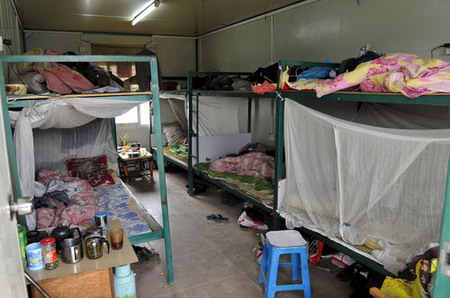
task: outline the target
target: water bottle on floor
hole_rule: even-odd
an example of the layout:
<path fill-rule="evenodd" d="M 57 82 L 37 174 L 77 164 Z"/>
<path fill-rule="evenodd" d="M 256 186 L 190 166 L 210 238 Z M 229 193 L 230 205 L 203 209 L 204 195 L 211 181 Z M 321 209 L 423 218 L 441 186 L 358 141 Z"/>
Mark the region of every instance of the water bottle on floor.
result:
<path fill-rule="evenodd" d="M 115 297 L 118 298 L 136 298 L 136 292 L 135 273 L 131 269 L 129 264 L 127 265 L 115 267 L 114 281 Z"/>

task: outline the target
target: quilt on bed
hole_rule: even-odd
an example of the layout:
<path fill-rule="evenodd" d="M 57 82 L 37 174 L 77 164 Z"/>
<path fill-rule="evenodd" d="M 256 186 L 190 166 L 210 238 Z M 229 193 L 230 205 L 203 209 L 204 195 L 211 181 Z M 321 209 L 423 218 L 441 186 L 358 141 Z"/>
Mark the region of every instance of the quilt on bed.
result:
<path fill-rule="evenodd" d="M 319 98 L 325 95 L 351 87 L 359 85 L 362 91 L 371 92 L 400 92 L 407 97 L 414 98 L 424 95 L 439 92 L 450 92 L 450 62 L 443 61 L 438 59 L 431 59 L 423 58 L 410 54 L 401 54 L 388 54 L 374 60 L 362 63 L 353 71 L 341 74 L 332 80 L 327 80 L 315 87 L 316 93 Z"/>
<path fill-rule="evenodd" d="M 200 171 L 206 174 L 211 178 L 222 181 L 238 189 L 256 197 L 260 198 L 263 203 L 268 206 L 273 206 L 273 194 L 274 190 L 272 182 L 266 179 L 248 176 L 233 174 L 235 173 L 223 173 L 215 171 L 210 168 L 210 164 L 206 163 L 202 163 L 195 166 Z"/>
<path fill-rule="evenodd" d="M 106 211 L 108 219 L 115 219 L 120 220 L 127 236 L 132 236 L 152 232 L 150 228 L 143 219 L 140 218 L 138 214 L 131 209 L 129 204 L 131 203 L 132 195 L 124 185 L 119 185 L 115 186 L 106 186 L 94 188 L 94 195 L 97 201 L 100 211 Z"/>

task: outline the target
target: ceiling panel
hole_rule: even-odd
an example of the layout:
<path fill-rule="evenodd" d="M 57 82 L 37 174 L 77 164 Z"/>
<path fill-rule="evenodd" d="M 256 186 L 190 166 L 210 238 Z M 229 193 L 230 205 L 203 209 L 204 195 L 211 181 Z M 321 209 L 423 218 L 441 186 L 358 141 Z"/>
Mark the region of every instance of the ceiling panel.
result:
<path fill-rule="evenodd" d="M 152 1 L 138 0 L 44 0 L 15 0 L 25 29 L 77 31 L 106 32 L 137 33 L 188 36 L 197 36 L 252 17 L 301 1 L 297 0 L 164 0 L 156 10 L 135 26 L 131 26 L 130 21 L 134 15 Z"/>

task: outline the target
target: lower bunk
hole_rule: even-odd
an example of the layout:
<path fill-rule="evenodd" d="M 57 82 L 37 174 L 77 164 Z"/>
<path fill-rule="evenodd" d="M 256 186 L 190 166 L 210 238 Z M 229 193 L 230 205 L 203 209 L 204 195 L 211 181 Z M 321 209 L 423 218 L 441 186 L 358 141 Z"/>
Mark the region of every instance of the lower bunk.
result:
<path fill-rule="evenodd" d="M 423 126 L 418 126 L 417 116 L 429 111 L 422 108 L 414 114 L 406 108 L 395 106 L 370 105 L 364 104 L 360 107 L 345 111 L 343 103 L 339 108 L 327 113 L 307 107 L 304 102 L 286 99 L 284 128 L 286 159 L 286 183 L 285 196 L 280 202 L 278 211 L 285 220 L 288 228 L 297 228 L 348 254 L 369 267 L 386 275 L 393 275 L 403 270 L 413 258 L 438 245 L 444 200 L 448 158 L 450 151 L 450 132 L 448 119 L 438 121 L 428 115 L 423 115 Z M 424 124 L 441 125 L 437 130 Z M 332 111 L 339 111 L 342 115 L 333 115 Z M 438 106 L 436 111 L 432 110 L 435 115 L 440 111 Z"/>
<path fill-rule="evenodd" d="M 106 211 L 108 220 L 120 220 L 122 226 L 131 243 L 136 244 L 162 238 L 162 228 L 153 217 L 115 174 L 108 174 L 104 184 L 95 185 L 94 180 L 88 180 L 63 175 L 59 170 L 43 170 L 39 171 L 39 179 L 34 183 L 37 190 L 41 189 L 40 193 L 36 190 L 37 196 L 34 203 L 36 208 L 36 228 L 41 229 L 51 229 L 60 224 L 65 225 L 78 226 L 82 228 L 89 226 L 96 212 Z"/>
<path fill-rule="evenodd" d="M 187 146 L 183 145 L 180 145 L 171 147 L 167 146 L 164 146 L 163 149 L 164 160 L 179 167 L 183 169 L 188 170 L 188 159 Z M 156 147 L 152 147 L 153 154 L 157 157 L 158 152 Z"/>
<path fill-rule="evenodd" d="M 103 186 L 94 188 L 94 195 L 100 211 L 105 211 L 107 214 L 107 218 L 112 220 L 116 219 L 120 221 L 125 232 L 132 244 L 137 244 L 151 241 L 157 239 L 161 239 L 163 234 L 163 230 L 161 226 L 131 192 L 125 184 L 120 179 L 118 185 L 108 186 Z"/>
<path fill-rule="evenodd" d="M 274 204 L 274 188 L 273 183 L 265 179 L 229 173 L 223 173 L 212 170 L 209 163 L 201 163 L 196 165 L 193 171 L 195 175 L 228 192 L 258 207 L 262 210 L 266 212 L 272 213 Z"/>

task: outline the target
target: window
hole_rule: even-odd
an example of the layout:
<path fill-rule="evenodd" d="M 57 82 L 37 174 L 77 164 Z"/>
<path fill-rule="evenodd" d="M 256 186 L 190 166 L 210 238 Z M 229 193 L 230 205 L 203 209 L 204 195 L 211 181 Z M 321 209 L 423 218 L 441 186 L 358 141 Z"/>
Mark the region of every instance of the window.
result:
<path fill-rule="evenodd" d="M 135 55 L 143 50 L 145 46 L 123 46 L 103 44 L 91 44 L 91 51 L 93 55 Z M 124 81 L 136 75 L 136 67 L 134 62 L 100 62 L 95 63 L 107 71 L 111 71 L 114 75 L 118 77 L 123 81 Z"/>
<path fill-rule="evenodd" d="M 145 126 L 149 126 L 150 122 L 150 118 L 149 103 L 147 102 L 135 107 L 126 113 L 122 115 L 115 118 L 116 124 L 132 124 Z"/>
<path fill-rule="evenodd" d="M 109 71 L 114 75 L 124 81 L 136 75 L 136 67 L 134 62 L 98 62 L 97 65 L 101 67 L 107 71 Z"/>

